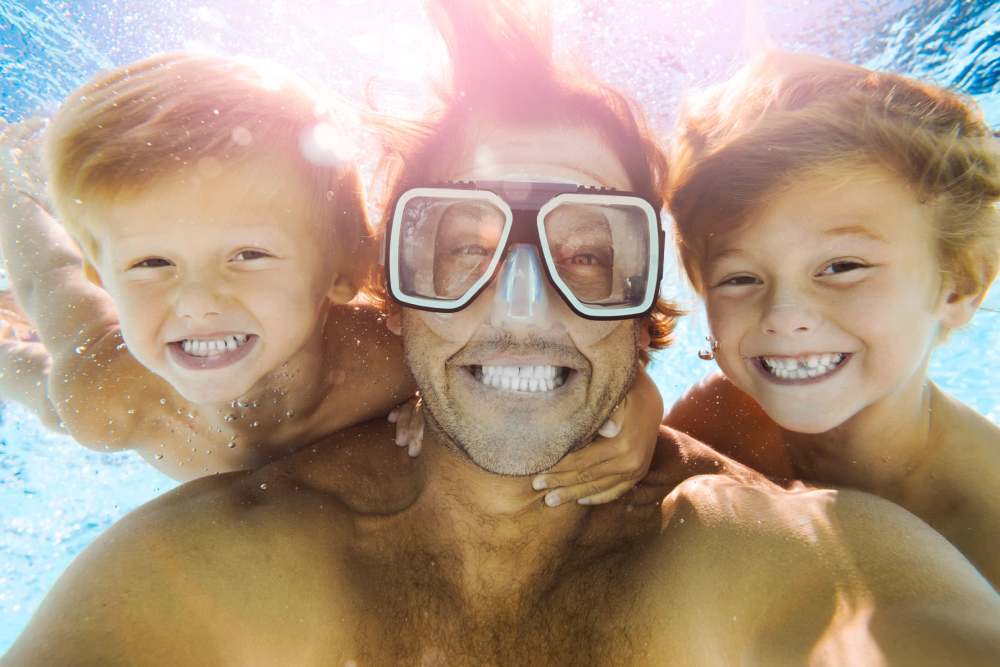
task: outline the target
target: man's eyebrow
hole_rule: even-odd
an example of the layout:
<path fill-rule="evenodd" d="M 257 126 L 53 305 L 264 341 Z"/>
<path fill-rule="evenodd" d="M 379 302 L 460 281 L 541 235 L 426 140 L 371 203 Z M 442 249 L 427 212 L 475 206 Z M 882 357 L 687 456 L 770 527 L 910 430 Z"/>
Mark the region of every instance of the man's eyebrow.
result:
<path fill-rule="evenodd" d="M 847 236 L 851 235 L 858 236 L 862 236 L 875 241 L 883 243 L 887 243 L 886 239 L 882 236 L 863 226 L 859 225 L 847 225 L 824 231 L 824 236 Z"/>

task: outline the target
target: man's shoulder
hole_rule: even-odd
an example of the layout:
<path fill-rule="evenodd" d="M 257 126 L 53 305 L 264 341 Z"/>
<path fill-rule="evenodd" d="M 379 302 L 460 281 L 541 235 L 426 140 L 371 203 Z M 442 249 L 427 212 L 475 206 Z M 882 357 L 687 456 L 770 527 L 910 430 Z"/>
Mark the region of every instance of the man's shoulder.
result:
<path fill-rule="evenodd" d="M 850 632 L 851 623 L 871 623 L 873 629 L 865 639 L 877 652 L 910 656 L 905 646 L 916 641 L 957 649 L 956 637 L 964 636 L 963 627 L 975 627 L 983 633 L 965 635 L 984 646 L 996 646 L 998 627 L 978 627 L 975 619 L 1000 610 L 1000 598 L 952 545 L 911 513 L 883 499 L 854 490 L 808 488 L 802 485 L 789 488 L 717 475 L 702 475 L 685 480 L 663 501 L 660 537 L 651 551 L 657 576 L 673 594 L 659 599 L 651 592 L 653 614 L 677 616 L 681 624 L 688 622 L 691 641 L 722 647 L 736 655 L 759 655 L 764 664 L 782 663 L 801 646 L 821 646 L 825 633 Z M 682 612 L 664 602 L 672 598 L 691 601 Z"/>
<path fill-rule="evenodd" d="M 343 515 L 334 504 L 325 506 L 304 491 L 297 497 L 295 487 L 261 480 L 258 473 L 231 473 L 192 481 L 137 509 L 114 525 L 85 550 L 60 578 L 11 652 L 13 664 L 210 664 L 221 646 L 261 640 L 261 647 L 277 646 L 286 636 L 306 641 L 288 619 L 313 615 L 337 618 L 343 609 L 345 574 L 337 566 L 339 545 L 345 544 Z M 297 515 L 293 508 L 312 510 Z M 317 590 L 325 594 L 314 599 Z"/>

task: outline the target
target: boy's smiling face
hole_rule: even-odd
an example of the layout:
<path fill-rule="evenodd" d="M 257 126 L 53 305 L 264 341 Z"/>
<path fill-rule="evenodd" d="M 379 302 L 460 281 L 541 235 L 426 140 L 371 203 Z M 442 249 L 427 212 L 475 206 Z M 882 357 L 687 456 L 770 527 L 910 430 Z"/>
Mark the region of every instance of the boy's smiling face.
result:
<path fill-rule="evenodd" d="M 739 228 L 718 235 L 710 241 L 704 269 L 706 302 L 711 329 L 719 342 L 717 361 L 730 380 L 750 395 L 785 429 L 806 433 L 824 433 L 888 397 L 916 393 L 924 383 L 928 358 L 942 327 L 961 326 L 971 313 L 966 300 L 952 300 L 939 268 L 931 208 L 919 202 L 910 187 L 879 167 L 861 167 L 848 175 L 816 173 L 783 190 Z"/>
<path fill-rule="evenodd" d="M 121 197 L 100 210 L 101 217 L 91 224 L 100 253 L 96 266 L 103 285 L 115 301 L 125 341 L 132 354 L 187 399 L 199 404 L 225 403 L 249 392 L 258 382 L 305 350 L 310 340 L 318 341 L 325 298 L 329 295 L 343 301 L 353 296 L 336 277 L 331 236 L 310 218 L 310 193 L 292 167 L 277 158 L 252 160 L 211 170 L 188 170 L 163 179 L 139 193 Z"/>

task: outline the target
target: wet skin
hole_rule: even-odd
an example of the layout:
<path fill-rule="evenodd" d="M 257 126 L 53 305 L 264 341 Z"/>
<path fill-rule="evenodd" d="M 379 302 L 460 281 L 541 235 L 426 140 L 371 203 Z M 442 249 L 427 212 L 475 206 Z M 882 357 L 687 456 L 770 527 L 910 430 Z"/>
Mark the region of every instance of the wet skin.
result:
<path fill-rule="evenodd" d="M 564 665 L 802 664 L 819 652 L 831 664 L 885 657 L 900 664 L 931 664 L 956 657 L 964 664 L 986 664 L 1000 644 L 1000 599 L 946 540 L 897 507 L 860 493 L 778 489 L 765 482 L 748 481 L 733 467 L 729 475 L 698 476 L 724 464 L 697 442 L 668 430 L 661 432 L 654 472 L 677 485 L 662 504 L 546 507 L 524 478 L 490 471 L 516 462 L 505 448 L 518 446 L 532 471 L 552 458 L 551 446 L 569 452 L 600 425 L 630 381 L 636 351 L 634 323 L 577 321 L 558 311 L 543 332 L 490 318 L 492 293 L 486 292 L 472 307 L 446 320 L 406 311 L 403 318 L 409 361 L 431 411 L 422 455 L 415 460 L 391 445 L 395 429 L 382 421 L 349 429 L 257 471 L 197 480 L 139 509 L 103 536 L 68 570 L 3 665 L 296 664 Z M 572 163 L 554 163 L 549 156 L 589 157 L 591 184 L 621 186 L 612 151 L 593 133 L 565 127 L 491 133 L 486 143 L 491 162 L 451 166 L 453 175 L 508 174 L 528 168 L 538 178 L 588 177 Z M 578 360 L 578 390 L 534 404 L 481 393 L 459 394 L 458 367 L 499 329 L 516 344 L 492 350 L 497 364 L 552 353 L 536 339 L 556 340 Z M 483 435 L 471 421 L 495 420 L 506 429 Z M 570 432 L 562 422 L 577 419 Z"/>

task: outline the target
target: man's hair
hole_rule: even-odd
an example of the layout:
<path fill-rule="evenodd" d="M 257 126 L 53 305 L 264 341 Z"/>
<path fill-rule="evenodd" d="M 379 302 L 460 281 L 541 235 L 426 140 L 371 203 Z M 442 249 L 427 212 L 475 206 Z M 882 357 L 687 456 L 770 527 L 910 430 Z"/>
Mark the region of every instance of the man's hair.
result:
<path fill-rule="evenodd" d="M 548 17 L 526 4 L 500 0 L 473 3 L 462 0 L 430 0 L 427 4 L 431 17 L 446 41 L 452 66 L 450 82 L 437 90 L 440 106 L 421 121 L 409 122 L 393 119 L 376 119 L 385 147 L 381 168 L 386 192 L 382 233 L 392 216 L 391 205 L 404 190 L 426 184 L 441 161 L 457 157 L 477 121 L 489 121 L 504 125 L 590 127 L 600 134 L 623 165 L 633 190 L 661 208 L 661 194 L 667 175 L 666 161 L 637 106 L 619 92 L 583 72 L 560 69 L 553 60 Z M 679 309 L 661 298 L 647 319 L 652 348 L 669 346 Z M 373 297 L 385 298 L 381 275 L 373 279 Z"/>
<path fill-rule="evenodd" d="M 328 134 L 352 131 L 345 122 L 346 106 L 338 100 L 318 97 L 303 81 L 274 65 L 243 59 L 184 53 L 160 54 L 99 75 L 67 97 L 48 130 L 45 154 L 52 198 L 62 222 L 92 261 L 100 251 L 87 222 L 91 204 L 107 203 L 119 196 L 134 195 L 163 179 L 184 171 L 212 173 L 247 159 L 285 157 L 310 192 L 309 214 L 331 234 L 338 257 L 347 274 L 355 273 L 359 284 L 369 269 L 373 255 L 362 187 L 354 162 L 310 143 L 318 128 Z"/>
<path fill-rule="evenodd" d="M 683 264 L 696 289 L 704 291 L 699 269 L 710 235 L 741 225 L 790 183 L 818 172 L 849 175 L 871 165 L 886 169 L 911 187 L 920 202 L 929 205 L 937 233 L 939 269 L 952 280 L 957 294 L 974 295 L 984 292 L 996 275 L 1000 250 L 1000 217 L 996 204 L 1000 194 L 1000 154 L 997 142 L 974 102 L 938 87 L 907 78 L 815 56 L 775 51 L 764 54 L 726 82 L 688 101 L 680 116 L 671 154 L 671 180 L 667 198 L 676 222 Z"/>

